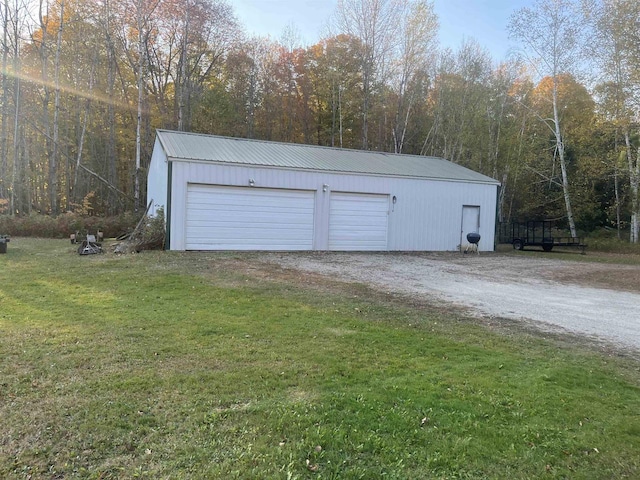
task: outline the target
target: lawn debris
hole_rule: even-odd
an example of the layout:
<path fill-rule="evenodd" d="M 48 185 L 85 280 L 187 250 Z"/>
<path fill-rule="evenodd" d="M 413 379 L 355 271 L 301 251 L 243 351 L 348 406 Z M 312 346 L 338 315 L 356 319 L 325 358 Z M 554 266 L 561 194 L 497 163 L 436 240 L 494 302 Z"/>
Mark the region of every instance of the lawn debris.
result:
<path fill-rule="evenodd" d="M 7 252 L 7 243 L 10 242 L 10 237 L 7 235 L 0 235 L 0 253 L 4 253 L 3 254 Z"/>
<path fill-rule="evenodd" d="M 78 254 L 83 255 L 99 254 L 103 253 L 102 244 L 97 240 L 96 235 L 87 234 L 84 241 L 83 239 L 80 244 L 77 250 Z"/>
<path fill-rule="evenodd" d="M 103 254 L 102 243 L 104 236 L 103 232 L 101 230 L 97 230 L 95 235 L 88 232 L 82 233 L 80 231 L 70 234 L 70 243 L 73 245 L 79 244 L 77 251 L 79 255 Z"/>
<path fill-rule="evenodd" d="M 164 212 L 162 208 L 158 209 L 153 217 L 147 216 L 153 201 L 150 201 L 148 207 L 144 214 L 132 232 L 118 238 L 120 242 L 114 245 L 114 253 L 118 254 L 139 253 L 144 250 L 162 249 L 164 247 L 165 235 Z"/>

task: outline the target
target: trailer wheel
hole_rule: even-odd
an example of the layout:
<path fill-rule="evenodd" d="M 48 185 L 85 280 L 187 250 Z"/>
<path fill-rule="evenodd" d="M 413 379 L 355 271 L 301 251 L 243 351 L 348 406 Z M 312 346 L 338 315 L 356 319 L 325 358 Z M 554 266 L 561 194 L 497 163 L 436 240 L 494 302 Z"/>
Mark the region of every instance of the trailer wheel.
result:
<path fill-rule="evenodd" d="M 513 248 L 516 250 L 523 250 L 524 244 L 523 246 L 523 242 L 519 239 L 515 239 L 514 241 L 513 239 Z"/>
<path fill-rule="evenodd" d="M 552 251 L 553 247 L 553 244 L 550 244 L 546 243 L 542 245 L 542 247 L 545 252 L 549 252 Z"/>

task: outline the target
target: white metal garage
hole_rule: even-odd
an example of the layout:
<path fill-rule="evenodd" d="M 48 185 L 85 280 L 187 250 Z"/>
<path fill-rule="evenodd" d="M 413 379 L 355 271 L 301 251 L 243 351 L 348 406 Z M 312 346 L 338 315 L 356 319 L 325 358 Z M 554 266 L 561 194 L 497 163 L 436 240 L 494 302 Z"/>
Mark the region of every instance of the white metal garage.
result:
<path fill-rule="evenodd" d="M 389 203 L 389 195 L 360 194 L 337 192 L 332 192 L 330 200 L 329 227 L 329 250 L 346 251 L 382 251 L 387 250 L 387 238 Z"/>
<path fill-rule="evenodd" d="M 481 235 L 480 250 L 493 250 L 498 182 L 491 178 L 440 158 L 241 139 L 163 130 L 158 130 L 148 174 L 147 201 L 152 200 L 151 215 L 163 206 L 167 228 L 166 248 L 173 250 L 282 250 L 453 251 L 463 249 L 466 231 L 473 228 Z"/>
<path fill-rule="evenodd" d="M 311 250 L 313 245 L 315 191 L 307 191 L 276 189 L 254 189 L 247 187 L 216 186 L 197 184 L 189 184 L 187 188 L 186 250 Z"/>

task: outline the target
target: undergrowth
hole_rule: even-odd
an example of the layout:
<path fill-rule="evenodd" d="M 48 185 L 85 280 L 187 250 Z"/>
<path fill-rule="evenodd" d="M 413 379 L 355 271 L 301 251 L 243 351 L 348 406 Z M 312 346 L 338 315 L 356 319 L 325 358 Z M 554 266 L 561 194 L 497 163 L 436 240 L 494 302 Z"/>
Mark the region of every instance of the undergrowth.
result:
<path fill-rule="evenodd" d="M 97 230 L 103 231 L 105 237 L 116 237 L 124 233 L 132 231 L 141 216 L 129 212 L 116 216 L 103 217 L 79 213 L 66 213 L 56 216 L 38 214 L 24 215 L 0 215 L 0 234 L 13 236 L 47 238 L 64 238 L 74 233 L 86 234 L 87 232 L 95 234 Z"/>

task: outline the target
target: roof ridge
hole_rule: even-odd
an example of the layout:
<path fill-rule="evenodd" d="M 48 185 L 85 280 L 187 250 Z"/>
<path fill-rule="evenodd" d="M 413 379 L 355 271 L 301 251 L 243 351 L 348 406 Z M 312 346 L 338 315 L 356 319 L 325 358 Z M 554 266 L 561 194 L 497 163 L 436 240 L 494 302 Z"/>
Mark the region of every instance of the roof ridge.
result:
<path fill-rule="evenodd" d="M 447 162 L 454 163 L 444 158 L 435 156 L 412 154 L 389 152 L 377 150 L 364 150 L 360 149 L 339 147 L 326 145 L 321 145 L 302 143 L 278 141 L 254 138 L 236 137 L 221 135 L 196 132 L 189 132 L 166 129 L 157 129 L 156 132 L 180 135 L 188 135 L 209 138 L 223 139 L 236 141 L 262 143 L 273 145 L 280 145 L 288 147 L 302 147 L 320 149 L 325 149 L 333 151 L 352 152 L 359 153 L 378 154 L 384 156 L 402 157 L 405 158 L 424 158 L 435 159 Z"/>

